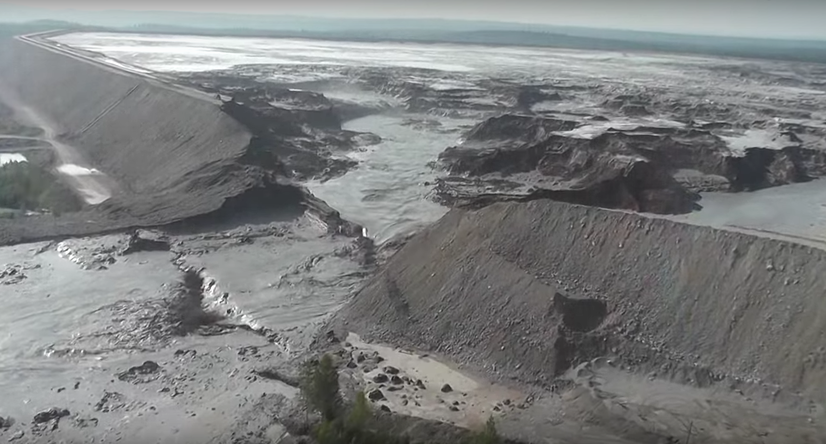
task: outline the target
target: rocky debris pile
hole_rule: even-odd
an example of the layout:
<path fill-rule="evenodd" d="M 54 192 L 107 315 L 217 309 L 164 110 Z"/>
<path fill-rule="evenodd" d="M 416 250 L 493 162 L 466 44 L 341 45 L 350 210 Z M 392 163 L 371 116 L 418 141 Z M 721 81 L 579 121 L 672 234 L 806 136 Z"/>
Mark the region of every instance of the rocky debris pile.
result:
<path fill-rule="evenodd" d="M 223 100 L 245 105 L 261 114 L 279 121 L 283 124 L 292 124 L 297 132 L 299 126 L 306 125 L 327 129 L 340 129 L 341 121 L 331 101 L 321 93 L 293 88 L 282 87 L 271 83 L 261 82 L 254 78 L 231 71 L 214 71 L 203 73 L 192 73 L 181 76 L 179 81 L 212 94 Z"/>
<path fill-rule="evenodd" d="M 40 412 L 35 415 L 33 419 L 33 424 L 39 424 L 44 423 L 66 417 L 70 415 L 70 413 L 67 409 L 63 409 L 55 407 L 45 411 Z"/>
<path fill-rule="evenodd" d="M 105 413 L 115 412 L 123 409 L 127 406 L 127 402 L 125 396 L 118 392 L 104 391 L 104 394 L 94 407 L 94 411 Z"/>
<path fill-rule="evenodd" d="M 82 241 L 73 239 L 57 242 L 56 249 L 59 256 L 76 264 L 86 270 L 107 270 L 108 266 L 114 264 L 117 260 L 115 256 L 118 248 L 116 244 L 106 242 L 94 243 L 91 247 Z"/>
<path fill-rule="evenodd" d="M 332 325 L 342 325 L 370 340 L 450 355 L 463 364 L 472 364 L 495 378 L 512 379 L 553 389 L 564 386 L 558 379 L 579 363 L 604 356 L 615 358 L 619 369 L 642 375 L 652 374 L 701 387 L 732 384 L 769 397 L 772 390 L 790 393 L 801 391 L 817 402 L 826 398 L 826 373 L 809 365 L 821 355 L 810 353 L 823 341 L 822 333 L 802 334 L 803 330 L 819 333 L 821 322 L 805 314 L 822 310 L 816 291 L 823 278 L 817 267 L 825 255 L 820 250 L 774 240 L 637 215 L 543 200 L 520 204 L 501 204 L 470 212 L 455 210 L 409 242 L 335 317 Z M 788 315 L 788 325 L 800 325 L 790 330 L 776 326 L 775 319 Z M 788 353 L 812 357 L 796 361 L 782 357 Z M 790 314 L 787 300 L 794 300 L 798 310 Z M 675 329 L 674 316 L 686 320 Z M 732 336 L 738 338 L 736 350 L 730 347 Z M 755 327 L 754 318 L 765 324 Z"/>
<path fill-rule="evenodd" d="M 164 286 L 160 291 L 158 297 L 144 300 L 122 300 L 100 308 L 94 315 L 94 319 L 101 319 L 101 313 L 106 313 L 105 318 L 112 319 L 110 324 L 91 323 L 70 340 L 58 343 L 50 348 L 49 353 L 59 356 L 82 354 L 96 354 L 114 350 L 150 350 L 159 349 L 171 343 L 176 337 L 194 334 L 208 334 L 210 328 L 224 317 L 220 314 L 209 311 L 202 305 L 203 297 L 203 280 L 196 271 L 191 269 L 184 272 L 181 281 L 173 285 Z M 154 362 L 149 361 L 140 366 L 135 367 L 118 375 L 119 379 L 139 382 L 145 379 L 153 379 L 159 370 Z"/>
<path fill-rule="evenodd" d="M 26 266 L 19 264 L 5 264 L 0 270 L 0 285 L 12 285 L 17 284 L 25 280 L 28 276 L 25 274 Z"/>
<path fill-rule="evenodd" d="M 795 146 L 780 149 L 748 148 L 742 156 L 734 155 L 724 140 L 708 131 L 687 127 L 638 127 L 631 130 L 609 130 L 590 139 L 574 134 L 581 123 L 548 117 L 509 114 L 488 119 L 471 130 L 462 145 L 448 148 L 439 157 L 448 174 L 437 181 L 436 198 L 447 205 L 479 207 L 498 201 L 548 198 L 571 203 L 664 214 L 686 213 L 698 208 L 699 191 L 730 191 L 750 190 L 809 180 L 826 174 L 826 152 Z"/>
<path fill-rule="evenodd" d="M 36 435 L 41 435 L 50 432 L 56 431 L 59 427 L 60 422 L 62 418 L 70 417 L 71 413 L 66 409 L 56 407 L 37 413 L 32 420 L 32 433 Z"/>
<path fill-rule="evenodd" d="M 117 376 L 119 380 L 136 384 L 144 383 L 156 380 L 161 369 L 160 365 L 153 361 L 147 361 L 139 366 L 132 367 L 125 371 L 118 374 Z"/>
<path fill-rule="evenodd" d="M 342 117 L 334 102 L 318 92 L 284 87 L 257 81 L 248 77 L 227 75 L 216 73 L 197 73 L 187 76 L 186 83 L 216 95 L 222 102 L 221 109 L 248 128 L 255 136 L 252 152 L 246 157 L 251 163 L 268 165 L 289 177 L 300 179 L 318 178 L 327 179 L 341 175 L 356 164 L 335 154 L 379 143 L 382 139 L 374 134 L 341 130 Z"/>
<path fill-rule="evenodd" d="M 734 156 L 727 158 L 728 174 L 734 191 L 750 191 L 794 183 L 809 181 L 826 175 L 826 152 L 815 149 L 805 148 L 798 146 L 788 146 L 778 150 L 763 148 L 746 148 L 742 156 Z"/>
<path fill-rule="evenodd" d="M 145 230 L 136 230 L 129 235 L 125 247 L 121 250 L 120 254 L 124 256 L 139 252 L 154 251 L 170 251 L 170 246 L 169 241 L 164 234 Z"/>

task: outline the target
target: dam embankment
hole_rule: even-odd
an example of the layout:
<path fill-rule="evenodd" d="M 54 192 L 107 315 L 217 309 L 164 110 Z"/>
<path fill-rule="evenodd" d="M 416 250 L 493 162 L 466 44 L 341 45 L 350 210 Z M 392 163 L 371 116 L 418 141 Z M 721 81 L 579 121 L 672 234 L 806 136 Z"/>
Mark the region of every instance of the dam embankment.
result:
<path fill-rule="evenodd" d="M 477 211 L 454 210 L 437 223 L 412 239 L 336 316 L 333 324 L 378 340 L 440 352 L 504 378 L 549 385 L 571 367 L 595 357 L 615 356 L 633 371 L 655 373 L 703 386 L 726 380 L 798 392 L 819 401 L 826 399 L 826 309 L 823 303 L 825 251 L 794 243 L 638 215 L 543 200 L 526 203 L 500 203 Z"/>
<path fill-rule="evenodd" d="M 254 137 L 249 129 L 222 111 L 220 105 L 195 94 L 184 94 L 178 88 L 17 39 L 10 39 L 0 43 L 0 90 L 22 118 L 34 121 L 63 146 L 71 147 L 73 156 L 109 179 L 112 190 L 111 199 L 78 213 L 28 218 L 21 221 L 0 221 L 0 244 L 28 241 L 57 236 L 75 236 L 136 226 L 157 226 L 216 211 L 229 199 L 239 197 L 250 189 L 272 189 L 274 193 L 263 193 L 280 205 L 300 205 L 309 192 L 278 179 L 273 171 L 244 161 Z M 322 218 L 338 216 L 329 207 L 310 197 L 309 206 L 319 206 Z"/>

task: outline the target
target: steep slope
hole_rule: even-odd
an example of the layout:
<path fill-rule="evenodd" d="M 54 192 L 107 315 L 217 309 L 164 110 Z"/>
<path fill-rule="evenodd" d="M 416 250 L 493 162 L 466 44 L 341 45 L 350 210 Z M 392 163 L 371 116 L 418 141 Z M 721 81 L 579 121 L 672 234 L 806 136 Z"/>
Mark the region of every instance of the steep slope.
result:
<path fill-rule="evenodd" d="M 523 204 L 501 203 L 473 212 L 454 210 L 428 230 L 412 239 L 337 317 L 334 324 L 372 338 L 440 351 L 498 376 L 549 385 L 569 367 L 599 356 L 618 356 L 630 370 L 651 371 L 702 386 L 725 380 L 777 392 L 778 386 L 826 401 L 826 309 L 823 304 L 825 251 L 794 244 L 626 213 L 541 200 Z"/>
<path fill-rule="evenodd" d="M 112 182 L 112 198 L 86 211 L 53 219 L 46 216 L 19 221 L 0 221 L 0 244 L 63 235 L 80 235 L 128 227 L 161 225 L 216 211 L 236 196 L 250 205 L 242 195 L 249 190 L 270 190 L 255 193 L 263 207 L 308 205 L 318 209 L 324 219 L 337 219 L 337 214 L 302 189 L 279 179 L 273 165 L 256 165 L 249 152 L 257 143 L 251 131 L 221 110 L 220 104 L 163 85 L 16 40 L 6 40 L 0 47 L 0 90 L 24 114 L 85 163 L 106 175 Z"/>

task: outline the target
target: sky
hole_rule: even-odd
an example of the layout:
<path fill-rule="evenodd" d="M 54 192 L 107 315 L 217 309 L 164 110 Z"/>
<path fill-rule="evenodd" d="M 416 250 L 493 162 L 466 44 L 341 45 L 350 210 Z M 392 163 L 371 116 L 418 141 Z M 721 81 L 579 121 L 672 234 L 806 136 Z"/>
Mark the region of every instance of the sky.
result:
<path fill-rule="evenodd" d="M 70 8 L 83 11 L 116 10 L 143 11 L 190 11 L 252 14 L 297 15 L 323 17 L 362 18 L 432 18 L 498 21 L 697 34 L 781 38 L 807 38 L 826 39 L 826 0 L 479 0 L 475 1 L 463 0 L 267 0 L 203 0 L 199 1 L 179 0 L 144 0 L 137 2 L 86 0 L 41 0 L 7 1 L 0 0 L 0 7 L 16 5 L 54 10 Z"/>

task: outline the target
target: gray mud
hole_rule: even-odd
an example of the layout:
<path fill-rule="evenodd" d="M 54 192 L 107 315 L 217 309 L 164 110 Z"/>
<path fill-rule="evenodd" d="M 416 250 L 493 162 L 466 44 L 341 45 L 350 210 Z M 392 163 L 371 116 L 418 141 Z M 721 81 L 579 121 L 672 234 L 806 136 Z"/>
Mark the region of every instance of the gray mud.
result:
<path fill-rule="evenodd" d="M 405 415 L 422 418 L 423 432 L 458 438 L 456 426 L 475 427 L 491 413 L 506 437 L 532 442 L 594 443 L 739 442 L 770 443 L 823 442 L 826 374 L 822 364 L 821 250 L 741 232 L 714 230 L 701 225 L 773 230 L 814 238 L 819 222 L 769 221 L 759 206 L 776 200 L 775 213 L 817 215 L 819 181 L 788 186 L 824 175 L 823 67 L 773 62 L 510 48 L 360 44 L 274 40 L 252 56 L 246 39 L 210 39 L 140 35 L 74 34 L 55 38 L 77 46 L 67 55 L 17 40 L 0 47 L 0 86 L 18 107 L 0 108 L 0 121 L 13 137 L 0 140 L 14 150 L 43 145 L 60 161 L 59 148 L 72 148 L 83 165 L 112 179 L 111 198 L 80 213 L 0 222 L 0 244 L 57 239 L 0 248 L 0 287 L 7 309 L 0 316 L 0 393 L 12 402 L 2 405 L 0 439 L 28 442 L 152 442 L 277 443 L 296 420 L 297 365 L 311 353 L 333 349 L 339 355 L 345 389 L 382 389 L 388 393 L 373 404 L 401 414 L 386 417 L 401 430 L 412 430 Z M 697 194 L 710 192 L 706 208 L 684 218 L 695 224 L 552 202 L 548 198 L 644 212 L 676 213 L 694 210 Z M 331 343 L 327 326 L 376 342 Z M 424 380 L 398 384 L 379 363 L 378 353 L 404 377 Z M 440 194 L 444 203 L 484 209 L 469 211 L 448 209 L 425 199 Z M 33 113 L 31 128 L 3 115 Z M 170 53 L 191 54 L 193 44 L 212 55 L 169 58 Z M 444 183 L 461 199 L 444 200 Z M 577 195 L 535 194 L 559 188 Z M 352 366 L 362 351 L 372 356 Z"/>
<path fill-rule="evenodd" d="M 10 264 L 2 274 L 3 295 L 8 307 L 2 322 L 3 349 L 0 391 L 13 402 L 4 404 L 2 416 L 15 418 L 15 424 L 2 434 L 7 437 L 24 432 L 23 442 L 87 442 L 92 439 L 140 442 L 176 437 L 184 442 L 228 442 L 234 439 L 264 439 L 280 411 L 288 411 L 297 389 L 268 375 L 296 373 L 296 360 L 305 353 L 320 324 L 345 300 L 371 270 L 368 245 L 343 236 L 332 237 L 313 216 L 285 217 L 279 222 L 204 226 L 185 232 L 179 227 L 170 230 L 69 240 L 61 242 L 3 247 L 0 252 Z M 33 420 L 35 414 L 53 407 L 69 410 L 69 416 L 38 423 Z"/>

